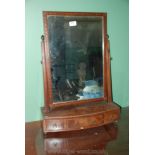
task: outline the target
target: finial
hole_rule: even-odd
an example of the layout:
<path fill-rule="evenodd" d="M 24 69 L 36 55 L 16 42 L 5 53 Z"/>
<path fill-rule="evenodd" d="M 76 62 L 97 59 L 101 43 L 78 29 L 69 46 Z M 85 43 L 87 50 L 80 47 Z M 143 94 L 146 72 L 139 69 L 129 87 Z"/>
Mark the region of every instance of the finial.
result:
<path fill-rule="evenodd" d="M 107 34 L 106 33 L 107 39 L 109 39 L 109 35 Z"/>
<path fill-rule="evenodd" d="M 41 35 L 41 39 L 44 40 L 44 35 Z"/>

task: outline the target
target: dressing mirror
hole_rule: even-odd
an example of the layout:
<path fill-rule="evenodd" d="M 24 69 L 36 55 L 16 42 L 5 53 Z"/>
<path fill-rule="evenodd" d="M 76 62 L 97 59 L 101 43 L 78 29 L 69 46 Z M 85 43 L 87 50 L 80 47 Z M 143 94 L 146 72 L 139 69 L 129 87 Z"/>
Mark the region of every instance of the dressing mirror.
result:
<path fill-rule="evenodd" d="M 107 32 L 107 13 L 69 12 L 54 12 L 44 11 L 43 14 L 44 32 L 44 36 L 42 36 L 42 62 L 43 66 L 44 88 L 44 99 L 43 118 L 44 116 L 43 124 L 44 132 L 49 132 L 66 131 L 77 130 L 94 127 L 114 121 L 119 118 L 119 108 L 112 102 L 111 81 L 110 58 L 110 53 L 109 42 Z"/>
<path fill-rule="evenodd" d="M 102 17 L 86 16 L 88 17 L 72 16 L 48 16 L 48 25 L 49 51 L 51 59 L 51 70 L 52 90 L 52 94 L 53 102 L 60 103 L 58 102 L 63 102 L 77 100 L 81 100 L 93 98 L 98 98 L 103 97 L 103 74 L 102 39 Z"/>
<path fill-rule="evenodd" d="M 106 13 L 76 13 L 48 12 L 44 12 L 44 19 L 45 41 L 45 52 L 48 84 L 48 89 L 47 91 L 50 103 L 59 105 L 61 104 L 65 105 L 69 104 L 93 102 L 107 99 L 106 92 L 106 76 L 105 69 L 106 65 L 104 61 L 105 42 L 107 32 L 106 31 Z"/>

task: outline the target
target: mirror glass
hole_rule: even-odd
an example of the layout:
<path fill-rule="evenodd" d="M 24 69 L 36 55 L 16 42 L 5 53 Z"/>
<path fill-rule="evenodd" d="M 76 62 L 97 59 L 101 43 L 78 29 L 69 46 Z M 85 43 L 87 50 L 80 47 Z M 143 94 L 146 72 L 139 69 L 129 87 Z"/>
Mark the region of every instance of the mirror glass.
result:
<path fill-rule="evenodd" d="M 63 102 L 75 100 L 82 100 L 96 98 L 100 98 L 104 96 L 103 91 L 103 63 L 104 65 L 103 58 L 103 54 L 104 44 L 102 34 L 103 36 L 103 21 L 102 17 L 96 16 L 62 16 L 52 15 L 48 17 L 48 38 L 49 42 L 48 43 L 51 61 L 51 70 L 52 88 L 53 102 Z"/>

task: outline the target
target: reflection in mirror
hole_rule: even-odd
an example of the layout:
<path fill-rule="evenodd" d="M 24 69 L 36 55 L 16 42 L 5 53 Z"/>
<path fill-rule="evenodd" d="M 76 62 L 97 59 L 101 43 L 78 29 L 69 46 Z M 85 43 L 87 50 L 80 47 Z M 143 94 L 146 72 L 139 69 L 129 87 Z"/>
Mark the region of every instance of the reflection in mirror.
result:
<path fill-rule="evenodd" d="M 102 37 L 103 31 L 102 26 L 103 24 L 102 17 L 92 16 L 87 16 L 83 17 L 79 16 L 48 16 L 48 31 L 49 47 L 51 59 L 51 68 L 52 86 L 53 102 L 60 102 L 76 100 L 81 100 L 95 98 L 99 98 L 103 97 L 103 53 L 103 41 Z"/>

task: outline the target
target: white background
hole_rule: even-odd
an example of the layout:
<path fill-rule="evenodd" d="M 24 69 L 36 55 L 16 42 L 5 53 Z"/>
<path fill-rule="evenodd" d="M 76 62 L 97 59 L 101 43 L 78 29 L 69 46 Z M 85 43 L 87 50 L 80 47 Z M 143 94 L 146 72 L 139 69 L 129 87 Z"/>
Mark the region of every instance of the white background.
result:
<path fill-rule="evenodd" d="M 155 6 L 153 0 L 130 0 L 130 33 L 129 66 L 129 73 L 130 79 L 129 83 L 130 89 L 129 98 L 130 120 L 130 131 L 129 135 L 130 139 L 130 155 L 150 155 L 155 154 L 154 138 L 155 128 L 155 79 L 155 30 Z M 25 2 L 20 0 L 6 0 L 1 2 L 0 9 L 0 92 L 0 139 L 1 143 L 0 152 L 1 155 L 21 155 L 25 153 L 25 88 L 25 48 L 24 44 L 25 40 Z"/>

